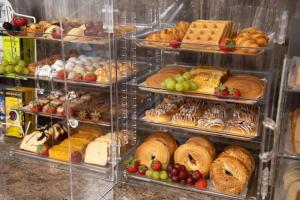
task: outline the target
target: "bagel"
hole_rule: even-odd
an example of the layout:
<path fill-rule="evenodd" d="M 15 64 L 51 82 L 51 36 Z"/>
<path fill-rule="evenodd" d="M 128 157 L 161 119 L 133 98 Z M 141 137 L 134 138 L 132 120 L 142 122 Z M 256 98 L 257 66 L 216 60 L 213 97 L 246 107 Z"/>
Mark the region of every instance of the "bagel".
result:
<path fill-rule="evenodd" d="M 208 151 L 212 157 L 213 158 L 215 158 L 216 154 L 216 150 L 214 146 L 210 140 L 203 136 L 199 136 L 195 137 L 192 137 L 186 141 L 186 143 L 190 143 L 200 145 L 205 147 Z"/>
<path fill-rule="evenodd" d="M 210 170 L 210 176 L 212 184 L 213 184 L 217 191 L 225 193 L 225 194 L 236 195 L 240 194 L 244 189 L 246 186 L 249 179 L 249 176 L 247 168 L 237 159 L 233 157 L 231 157 L 223 156 L 216 159 L 212 164 Z"/>
<path fill-rule="evenodd" d="M 163 166 L 164 165 L 167 166 L 169 162 L 170 158 L 170 153 L 167 147 L 162 142 L 154 140 L 148 140 L 150 141 L 146 141 L 143 143 L 136 149 L 135 154 L 136 159 L 140 161 L 142 165 L 143 164 L 146 165 L 149 169 L 151 166 L 151 164 L 153 160 L 157 160 L 161 162 Z"/>
<path fill-rule="evenodd" d="M 243 163 L 248 170 L 249 172 L 249 177 L 250 175 L 254 171 L 255 165 L 255 161 L 253 157 L 249 151 L 241 147 L 235 146 L 228 146 L 230 147 L 226 147 L 224 151 L 219 155 L 219 157 L 223 157 L 225 156 L 229 157 L 233 157 L 237 159 L 242 163 Z"/>
<path fill-rule="evenodd" d="M 167 147 L 169 151 L 171 156 L 173 155 L 178 146 L 176 140 L 169 134 L 165 132 L 152 132 L 145 140 L 145 141 L 154 140 L 161 142 Z"/>
<path fill-rule="evenodd" d="M 213 158 L 205 147 L 200 145 L 189 143 L 181 145 L 177 148 L 174 154 L 174 162 L 185 166 L 189 171 L 194 170 L 199 170 L 205 178 L 208 175 L 211 164 L 212 164 Z"/>

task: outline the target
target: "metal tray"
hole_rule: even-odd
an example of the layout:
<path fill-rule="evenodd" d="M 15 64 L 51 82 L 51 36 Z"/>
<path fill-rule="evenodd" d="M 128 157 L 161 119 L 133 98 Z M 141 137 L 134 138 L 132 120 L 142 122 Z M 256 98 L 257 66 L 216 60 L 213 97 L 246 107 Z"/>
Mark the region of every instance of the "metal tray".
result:
<path fill-rule="evenodd" d="M 150 45 L 146 43 L 150 41 L 145 39 L 148 35 L 158 32 L 162 31 L 160 30 L 156 30 L 154 31 L 148 31 L 147 34 L 140 34 L 143 36 L 139 37 L 136 37 L 134 40 L 135 44 L 140 47 L 154 48 L 157 49 L 163 49 L 171 51 L 183 51 L 204 52 L 208 53 L 229 54 L 239 55 L 252 56 L 257 56 L 261 54 L 266 50 L 271 49 L 273 45 L 273 39 L 275 35 L 275 32 L 273 32 L 267 33 L 269 39 L 269 43 L 267 47 L 258 47 L 260 48 L 247 47 L 235 46 L 235 50 L 231 52 L 226 52 L 219 50 L 219 46 L 218 45 L 214 45 L 201 43 L 182 43 L 181 41 L 181 44 L 190 44 L 194 46 L 196 48 L 185 48 L 181 47 L 175 48 L 169 46 L 169 42 L 163 41 L 156 41 L 154 40 L 149 42 L 155 42 L 159 44 L 157 45 Z M 242 51 L 244 49 L 253 49 L 258 50 L 258 53 L 254 54 L 248 53 L 246 53 Z"/>
<path fill-rule="evenodd" d="M 138 81 L 138 88 L 143 91 L 155 93 L 180 96 L 198 98 L 210 100 L 223 102 L 227 102 L 243 104 L 248 104 L 250 105 L 262 102 L 265 92 L 267 80 L 266 81 L 265 77 L 260 77 L 260 80 L 264 82 L 263 89 L 263 93 L 260 98 L 254 99 L 248 99 L 240 97 L 219 97 L 213 94 L 208 94 L 196 92 L 180 92 L 172 91 L 165 89 L 152 87 L 146 86 L 145 81 L 147 77 L 152 75 L 156 73 L 156 72 L 152 73 L 149 73 L 149 74 Z M 232 75 L 237 74 L 242 74 L 244 73 L 238 72 L 233 72 Z M 190 67 L 192 66 L 179 65 L 175 65 L 178 66 L 186 67 Z M 167 66 L 171 66 L 173 65 L 169 65 Z"/>
<path fill-rule="evenodd" d="M 259 133 L 260 112 L 260 108 L 258 107 L 257 117 L 256 126 L 256 131 L 255 135 L 251 136 L 242 136 L 234 134 L 225 129 L 227 128 L 226 127 L 221 131 L 217 131 L 206 129 L 201 129 L 195 126 L 196 127 L 186 127 L 177 125 L 170 122 L 171 123 L 161 123 L 155 122 L 145 119 L 145 115 L 143 113 L 140 117 L 139 115 L 138 121 L 151 125 L 160 127 L 171 128 L 175 128 L 191 132 L 208 135 L 219 136 L 217 135 L 224 137 L 232 139 L 245 140 L 247 141 L 254 140 L 259 136 L 258 131 Z M 229 117 L 226 120 L 226 121 L 230 119 Z M 230 112 L 229 114 L 228 116 L 230 116 Z M 233 105 L 228 105 L 231 106 Z"/>

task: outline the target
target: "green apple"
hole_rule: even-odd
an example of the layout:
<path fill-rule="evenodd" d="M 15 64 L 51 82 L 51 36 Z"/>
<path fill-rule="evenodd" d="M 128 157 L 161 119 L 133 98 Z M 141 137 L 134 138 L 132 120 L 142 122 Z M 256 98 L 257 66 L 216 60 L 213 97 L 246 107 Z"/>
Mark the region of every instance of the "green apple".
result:
<path fill-rule="evenodd" d="M 152 178 L 153 170 L 147 170 L 145 175 L 150 178 Z"/>
<path fill-rule="evenodd" d="M 181 82 L 177 83 L 176 83 L 175 87 L 176 91 L 179 91 L 180 92 L 184 90 L 183 83 Z"/>
<path fill-rule="evenodd" d="M 2 60 L 2 66 L 4 66 L 4 67 L 8 65 L 9 65 L 9 61 L 6 60 Z"/>
<path fill-rule="evenodd" d="M 165 81 L 163 81 L 160 85 L 161 88 L 166 89 L 167 87 L 167 85 Z"/>
<path fill-rule="evenodd" d="M 183 82 L 185 80 L 183 76 L 181 74 L 177 74 L 175 78 L 177 82 Z"/>
<path fill-rule="evenodd" d="M 169 78 L 165 80 L 166 84 L 166 88 L 170 90 L 174 90 L 175 89 L 176 81 L 174 79 L 170 78 Z"/>
<path fill-rule="evenodd" d="M 191 76 L 190 72 L 185 72 L 182 76 L 186 79 L 184 80 L 188 80 L 192 77 Z"/>
<path fill-rule="evenodd" d="M 8 73 L 13 73 L 14 71 L 14 66 L 12 65 L 7 65 L 5 68 L 5 72 Z"/>
<path fill-rule="evenodd" d="M 26 62 L 23 60 L 19 60 L 18 65 L 24 68 L 25 66 L 26 68 Z"/>
<path fill-rule="evenodd" d="M 193 82 L 195 81 L 190 81 L 190 89 L 192 90 L 196 90 L 198 87 L 197 83 Z"/>
<path fill-rule="evenodd" d="M 191 87 L 191 85 L 189 81 L 185 81 L 182 83 L 184 91 L 189 91 Z"/>
<path fill-rule="evenodd" d="M 10 60 L 9 63 L 10 65 L 14 65 L 14 66 L 18 64 L 18 60 L 14 59 Z"/>
<path fill-rule="evenodd" d="M 160 179 L 160 172 L 158 171 L 153 171 L 152 176 L 153 179 Z"/>
<path fill-rule="evenodd" d="M 23 68 L 23 73 L 25 74 L 29 74 L 29 72 L 28 68 Z"/>
<path fill-rule="evenodd" d="M 25 67 L 19 66 L 21 65 L 17 65 L 14 67 L 14 71 L 17 73 L 22 73 L 24 68 Z"/>
<path fill-rule="evenodd" d="M 163 180 L 167 180 L 168 179 L 168 175 L 167 171 L 163 170 L 164 171 L 160 171 L 160 179 Z"/>
<path fill-rule="evenodd" d="M 0 74 L 6 73 L 5 72 L 5 67 L 2 65 L 0 65 Z"/>

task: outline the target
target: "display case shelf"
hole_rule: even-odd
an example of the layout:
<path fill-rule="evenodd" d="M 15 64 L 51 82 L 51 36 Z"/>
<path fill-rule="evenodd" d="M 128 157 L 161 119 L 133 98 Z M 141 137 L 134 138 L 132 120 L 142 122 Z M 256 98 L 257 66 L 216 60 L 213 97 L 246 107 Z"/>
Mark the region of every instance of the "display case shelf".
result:
<path fill-rule="evenodd" d="M 18 110 L 24 111 L 22 112 L 33 115 L 42 116 L 52 118 L 65 120 L 67 119 L 66 116 L 61 116 L 54 114 L 50 114 L 42 112 L 34 113 L 36 112 L 31 112 L 31 111 L 28 106 L 26 106 Z M 97 125 L 102 126 L 110 127 L 111 125 L 111 121 L 108 119 L 102 119 L 96 122 L 91 120 L 82 120 L 78 118 L 72 118 L 70 119 L 74 119 L 81 123 Z"/>
<path fill-rule="evenodd" d="M 183 92 L 171 91 L 166 89 L 153 87 L 149 86 L 145 83 L 145 80 L 150 76 L 154 74 L 159 70 L 155 69 L 150 72 L 151 73 L 142 74 L 134 80 L 128 82 L 128 85 L 135 87 L 144 92 L 156 93 L 159 94 L 168 95 L 172 95 L 186 97 L 198 98 L 201 99 L 221 102 L 225 102 L 241 104 L 247 104 L 251 105 L 258 104 L 264 104 L 265 102 L 265 98 L 264 100 L 266 90 L 267 80 L 267 75 L 263 72 L 252 72 L 244 70 L 232 70 L 232 71 L 231 75 L 238 74 L 247 74 L 252 75 L 258 77 L 263 84 L 262 93 L 261 97 L 255 99 L 255 98 L 251 99 L 242 97 L 220 96 L 214 94 L 210 94 L 200 93 L 195 91 Z M 175 65 L 178 66 L 183 66 L 188 68 L 192 68 L 194 66 Z M 171 66 L 173 65 L 169 65 L 167 66 Z"/>
<path fill-rule="evenodd" d="M 175 129 L 182 130 L 186 132 L 195 133 L 201 135 L 213 136 L 218 137 L 222 137 L 237 140 L 241 140 L 251 142 L 260 143 L 261 141 L 259 135 L 258 135 L 251 137 L 242 136 L 234 135 L 228 132 L 224 131 L 217 132 L 206 130 L 199 129 L 196 127 L 185 127 L 177 125 L 172 124 L 160 123 L 148 121 L 141 117 L 141 118 L 138 119 L 138 122 L 144 124 L 156 127 L 158 127 L 170 129 Z"/>
<path fill-rule="evenodd" d="M 205 53 L 226 54 L 234 55 L 249 56 L 258 56 L 264 53 L 265 51 L 272 50 L 273 46 L 273 42 L 275 35 L 274 31 L 267 33 L 268 43 L 266 47 L 256 47 L 244 46 L 232 45 L 232 50 L 228 51 L 222 51 L 219 44 L 217 45 L 209 43 L 201 42 L 195 42 L 191 43 L 185 42 L 180 42 L 156 40 L 151 40 L 147 39 L 147 36 L 162 32 L 162 29 L 155 29 L 143 28 L 142 30 L 137 32 L 136 34 L 132 36 L 135 43 L 138 47 L 142 47 L 155 49 L 159 49 L 171 51 L 180 51 L 201 52 Z M 164 25 L 170 28 L 175 25 Z M 187 45 L 189 47 L 183 47 Z"/>

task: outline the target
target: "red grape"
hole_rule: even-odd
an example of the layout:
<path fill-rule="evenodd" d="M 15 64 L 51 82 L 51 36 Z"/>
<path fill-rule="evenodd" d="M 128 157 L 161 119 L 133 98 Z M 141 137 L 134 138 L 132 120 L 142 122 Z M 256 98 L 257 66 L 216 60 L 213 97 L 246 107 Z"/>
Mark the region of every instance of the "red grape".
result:
<path fill-rule="evenodd" d="M 94 23 L 90 21 L 86 23 L 85 24 L 86 29 L 91 29 L 94 25 Z"/>
<path fill-rule="evenodd" d="M 178 176 L 172 176 L 171 179 L 173 182 L 179 182 L 180 181 Z"/>
<path fill-rule="evenodd" d="M 186 171 L 186 167 L 184 165 L 180 165 L 180 170 L 182 171 Z"/>
<path fill-rule="evenodd" d="M 179 170 L 180 170 L 180 164 L 175 164 L 174 167 L 175 168 Z"/>
<path fill-rule="evenodd" d="M 95 23 L 94 21 L 94 26 L 98 28 L 100 29 L 98 30 L 102 30 L 103 28 L 103 22 L 101 21 L 96 21 Z"/>
<path fill-rule="evenodd" d="M 187 178 L 187 174 L 186 171 L 181 171 L 180 170 L 179 175 L 180 180 L 186 179 Z"/>
<path fill-rule="evenodd" d="M 187 184 L 192 185 L 196 184 L 195 183 L 195 181 L 192 177 L 188 177 L 187 180 Z"/>
<path fill-rule="evenodd" d="M 172 176 L 178 176 L 179 172 L 176 168 L 173 168 L 171 172 Z"/>
<path fill-rule="evenodd" d="M 168 171 L 172 171 L 173 167 L 173 164 L 170 164 L 168 167 Z"/>
<path fill-rule="evenodd" d="M 192 175 L 194 179 L 198 180 L 203 177 L 202 176 L 202 175 L 200 171 L 198 170 L 194 170 L 196 171 L 192 171 Z"/>

